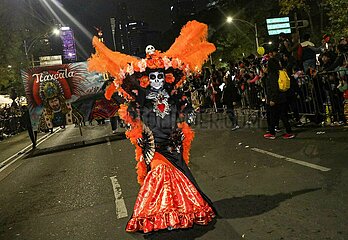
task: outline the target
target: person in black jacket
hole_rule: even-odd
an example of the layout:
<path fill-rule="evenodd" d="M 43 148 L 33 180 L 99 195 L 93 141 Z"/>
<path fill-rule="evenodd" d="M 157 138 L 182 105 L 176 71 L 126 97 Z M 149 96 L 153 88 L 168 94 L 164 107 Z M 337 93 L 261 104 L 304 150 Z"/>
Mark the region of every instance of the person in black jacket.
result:
<path fill-rule="evenodd" d="M 299 87 L 297 81 L 294 77 L 293 74 L 296 64 L 295 58 L 294 57 L 283 54 L 281 63 L 283 68 L 285 68 L 287 73 L 290 78 L 290 87 L 286 93 L 287 93 L 287 101 L 293 113 L 293 117 L 295 121 L 297 126 L 302 126 L 302 124 L 300 120 L 299 110 L 296 102 L 299 90 Z"/>
<path fill-rule="evenodd" d="M 32 142 L 32 148 L 35 149 L 36 147 L 37 135 L 37 131 L 34 131 L 32 127 L 30 116 L 29 109 L 25 106 L 22 107 L 22 112 L 24 112 L 23 116 L 23 120 L 24 120 L 26 128 L 28 132 L 28 134 Z"/>
<path fill-rule="evenodd" d="M 270 119 L 269 124 L 270 124 L 269 129 L 269 133 L 264 134 L 265 139 L 275 139 L 275 127 L 277 123 L 278 119 L 281 119 L 286 130 L 286 134 L 283 134 L 283 138 L 286 139 L 294 138 L 296 136 L 290 132 L 292 132 L 291 127 L 288 120 L 288 115 L 287 117 L 288 112 L 287 93 L 285 92 L 280 92 L 278 83 L 279 75 L 279 70 L 281 70 L 281 66 L 279 60 L 275 58 L 270 58 L 268 62 L 267 72 L 267 78 L 265 79 L 267 103 L 269 107 L 269 115 Z"/>
<path fill-rule="evenodd" d="M 226 84 L 223 93 L 223 104 L 226 105 L 226 112 L 233 125 L 232 130 L 236 130 L 239 129 L 238 120 L 234 107 L 241 99 L 235 81 L 232 80 L 232 76 L 228 73 L 225 77 L 225 82 Z"/>

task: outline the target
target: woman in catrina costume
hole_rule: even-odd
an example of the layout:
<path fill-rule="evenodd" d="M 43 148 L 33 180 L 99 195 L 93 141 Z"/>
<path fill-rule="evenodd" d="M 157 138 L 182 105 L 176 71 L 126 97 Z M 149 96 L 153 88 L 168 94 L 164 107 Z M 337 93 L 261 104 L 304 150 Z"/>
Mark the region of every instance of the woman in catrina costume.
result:
<path fill-rule="evenodd" d="M 126 103 L 121 105 L 119 111 L 120 118 L 129 126 L 126 135 L 136 149 L 136 153 L 138 181 L 141 187 L 135 203 L 133 215 L 128 222 L 126 228 L 127 232 L 141 231 L 146 233 L 163 229 L 191 228 L 195 224 L 206 225 L 215 217 L 216 213 L 209 198 L 201 191 L 188 167 L 189 159 L 189 153 L 194 134 L 189 125 L 192 121 L 194 114 L 193 109 L 188 100 L 180 90 L 188 75 L 198 72 L 204 62 L 215 49 L 214 45 L 206 40 L 208 28 L 205 24 L 190 20 L 183 28 L 180 35 L 168 51 L 163 53 L 155 49 L 150 45 L 146 47 L 146 58 L 142 59 L 112 51 L 94 37 L 93 42 L 96 52 L 89 60 L 89 71 L 108 72 L 114 77 L 114 82 L 107 89 L 105 95 L 108 100 L 115 92 L 126 99 Z"/>

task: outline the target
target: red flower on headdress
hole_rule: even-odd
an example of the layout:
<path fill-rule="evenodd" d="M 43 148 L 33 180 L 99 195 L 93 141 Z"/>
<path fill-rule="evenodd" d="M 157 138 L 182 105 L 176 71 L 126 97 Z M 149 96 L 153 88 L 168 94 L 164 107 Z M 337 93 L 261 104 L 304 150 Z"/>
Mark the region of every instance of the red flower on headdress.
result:
<path fill-rule="evenodd" d="M 143 76 L 139 79 L 140 83 L 140 86 L 144 88 L 146 88 L 149 84 L 150 83 L 149 78 L 148 76 Z"/>
<path fill-rule="evenodd" d="M 138 63 L 137 63 L 133 65 L 133 68 L 135 72 L 140 72 L 140 66 L 139 68 Z"/>
<path fill-rule="evenodd" d="M 160 58 L 149 58 L 151 59 L 147 59 L 146 62 L 147 67 L 149 67 L 151 69 L 164 68 L 164 63 L 162 59 Z"/>
<path fill-rule="evenodd" d="M 154 61 L 157 68 L 164 68 L 164 60 L 163 62 L 162 58 L 155 58 Z"/>
<path fill-rule="evenodd" d="M 172 83 L 175 81 L 175 78 L 172 73 L 168 73 L 166 74 L 165 75 L 165 80 L 166 82 L 171 84 Z"/>
<path fill-rule="evenodd" d="M 177 59 L 173 59 L 172 62 L 172 67 L 175 69 L 179 67 L 179 63 L 178 63 Z"/>
<path fill-rule="evenodd" d="M 156 67 L 154 60 L 155 59 L 147 59 L 146 62 L 146 66 L 151 69 L 155 69 Z"/>

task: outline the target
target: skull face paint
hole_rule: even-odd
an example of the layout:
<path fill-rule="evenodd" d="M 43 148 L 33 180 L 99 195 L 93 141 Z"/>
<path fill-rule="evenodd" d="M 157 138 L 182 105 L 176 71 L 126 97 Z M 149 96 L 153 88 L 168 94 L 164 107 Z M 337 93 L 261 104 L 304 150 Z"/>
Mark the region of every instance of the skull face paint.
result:
<path fill-rule="evenodd" d="M 158 72 L 151 72 L 149 75 L 151 89 L 152 88 L 156 90 L 159 90 L 163 88 L 164 82 L 164 72 L 160 72 L 156 71 Z"/>

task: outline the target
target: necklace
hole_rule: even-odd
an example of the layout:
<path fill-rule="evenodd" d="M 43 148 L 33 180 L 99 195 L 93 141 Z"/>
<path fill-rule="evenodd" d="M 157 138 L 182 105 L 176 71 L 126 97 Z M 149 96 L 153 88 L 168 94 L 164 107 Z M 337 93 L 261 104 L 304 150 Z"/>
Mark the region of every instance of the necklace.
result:
<path fill-rule="evenodd" d="M 170 105 L 168 102 L 169 94 L 164 90 L 157 92 L 150 92 L 147 96 L 146 98 L 149 99 L 153 100 L 154 105 L 153 106 L 153 112 L 155 112 L 157 117 L 161 117 L 162 119 L 170 113 Z"/>

